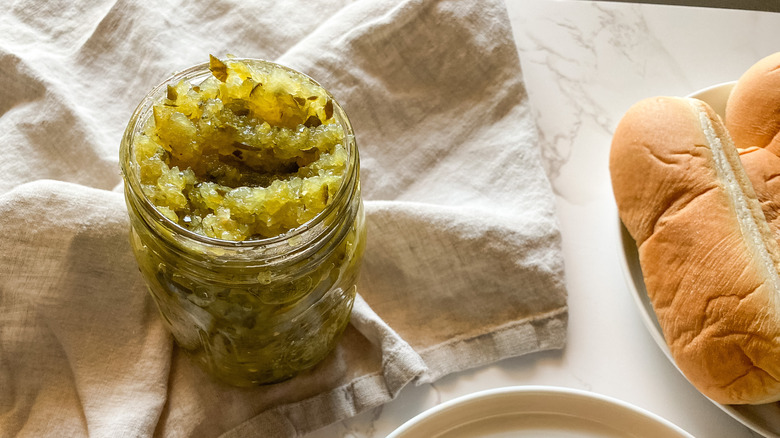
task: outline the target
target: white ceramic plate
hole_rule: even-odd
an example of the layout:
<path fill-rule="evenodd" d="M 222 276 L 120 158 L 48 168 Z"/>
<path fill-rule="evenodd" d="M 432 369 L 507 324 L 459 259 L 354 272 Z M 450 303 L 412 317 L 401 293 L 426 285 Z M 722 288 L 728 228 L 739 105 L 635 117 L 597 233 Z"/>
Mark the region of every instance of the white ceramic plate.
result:
<path fill-rule="evenodd" d="M 618 226 L 621 245 L 620 252 L 624 270 L 629 288 L 638 306 L 643 321 L 647 327 L 652 337 L 670 361 L 675 364 L 666 343 L 646 291 L 635 242 L 618 218 Z M 717 406 L 752 430 L 766 437 L 780 438 L 780 403 L 773 403 L 761 405 L 722 405 L 713 401 Z M 726 102 L 735 82 L 728 82 L 704 89 L 689 96 L 705 101 L 723 118 Z"/>
<path fill-rule="evenodd" d="M 613 438 L 630 436 L 636 438 L 678 437 L 693 438 L 688 433 L 663 418 L 621 401 L 589 392 L 565 388 L 537 386 L 517 386 L 484 391 L 454 399 L 430 409 L 415 417 L 390 434 L 387 438 L 507 438 L 540 437 L 551 438 L 588 437 Z"/>

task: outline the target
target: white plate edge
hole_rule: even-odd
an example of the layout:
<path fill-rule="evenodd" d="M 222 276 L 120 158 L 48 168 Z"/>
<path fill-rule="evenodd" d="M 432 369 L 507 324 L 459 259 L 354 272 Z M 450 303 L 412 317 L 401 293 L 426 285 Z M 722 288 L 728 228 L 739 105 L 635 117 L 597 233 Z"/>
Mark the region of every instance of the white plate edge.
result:
<path fill-rule="evenodd" d="M 528 385 L 503 387 L 480 391 L 455 398 L 446 402 L 441 403 L 420 413 L 404 423 L 385 438 L 404 438 L 405 434 L 411 431 L 420 424 L 437 415 L 443 415 L 448 410 L 463 404 L 500 395 L 514 394 L 518 395 L 529 396 L 535 393 L 542 393 L 550 395 L 571 396 L 581 399 L 588 399 L 607 403 L 621 409 L 633 412 L 665 427 L 673 431 L 683 438 L 695 438 L 690 434 L 670 421 L 656 414 L 627 402 L 608 396 L 590 391 L 560 386 Z"/>

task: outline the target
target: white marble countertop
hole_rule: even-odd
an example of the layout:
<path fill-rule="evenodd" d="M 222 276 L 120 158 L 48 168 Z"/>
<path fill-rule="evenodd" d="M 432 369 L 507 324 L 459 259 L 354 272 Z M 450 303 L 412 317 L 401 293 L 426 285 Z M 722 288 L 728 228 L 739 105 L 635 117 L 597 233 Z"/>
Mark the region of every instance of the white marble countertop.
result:
<path fill-rule="evenodd" d="M 444 401 L 481 390 L 518 385 L 552 385 L 591 391 L 622 400 L 667 419 L 697 437 L 759 437 L 697 392 L 670 363 L 652 339 L 629 292 L 620 263 L 616 215 L 607 163 L 612 131 L 627 108 L 640 99 L 656 95 L 685 95 L 714 84 L 734 80 L 755 61 L 780 49 L 780 13 L 587 1 L 506 0 L 532 105 L 535 112 L 546 169 L 554 187 L 562 233 L 570 311 L 568 343 L 564 350 L 529 355 L 446 377 L 433 384 L 405 388 L 395 400 L 379 408 L 314 433 L 310 437 L 383 437 L 416 415 Z"/>

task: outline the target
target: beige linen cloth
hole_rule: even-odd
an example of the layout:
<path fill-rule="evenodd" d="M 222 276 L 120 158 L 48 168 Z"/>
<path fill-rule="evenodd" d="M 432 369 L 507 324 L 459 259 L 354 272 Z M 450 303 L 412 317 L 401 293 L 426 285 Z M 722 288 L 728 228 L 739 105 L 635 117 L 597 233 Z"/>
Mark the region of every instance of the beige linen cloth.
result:
<path fill-rule="evenodd" d="M 408 384 L 427 384 L 447 374 L 535 351 L 562 348 L 566 337 L 567 308 L 559 230 L 554 214 L 554 198 L 542 168 L 532 116 L 504 5 L 499 1 L 223 1 L 15 1 L 0 10 L 0 378 L 0 435 L 4 437 L 296 437 L 390 401 Z M 209 54 L 273 59 L 311 75 L 332 92 L 351 116 L 360 149 L 369 241 L 351 324 L 335 352 L 310 372 L 278 385 L 239 390 L 214 383 L 177 349 L 161 323 L 131 254 L 118 162 L 119 140 L 132 111 L 148 90 L 175 71 L 207 60 Z"/>

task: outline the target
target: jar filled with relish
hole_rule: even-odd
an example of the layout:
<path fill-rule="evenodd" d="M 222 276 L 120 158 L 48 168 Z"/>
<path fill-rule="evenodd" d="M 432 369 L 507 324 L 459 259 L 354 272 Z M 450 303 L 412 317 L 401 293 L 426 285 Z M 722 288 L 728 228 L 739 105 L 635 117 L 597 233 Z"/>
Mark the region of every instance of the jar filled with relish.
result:
<path fill-rule="evenodd" d="M 284 381 L 322 361 L 335 346 L 350 317 L 366 235 L 360 188 L 358 151 L 349 118 L 335 99 L 311 78 L 289 68 L 264 60 L 211 57 L 210 61 L 175 74 L 153 89 L 134 111 L 121 142 L 120 160 L 131 227 L 130 239 L 141 272 L 164 321 L 180 348 L 218 380 L 237 386 L 250 386 Z"/>

